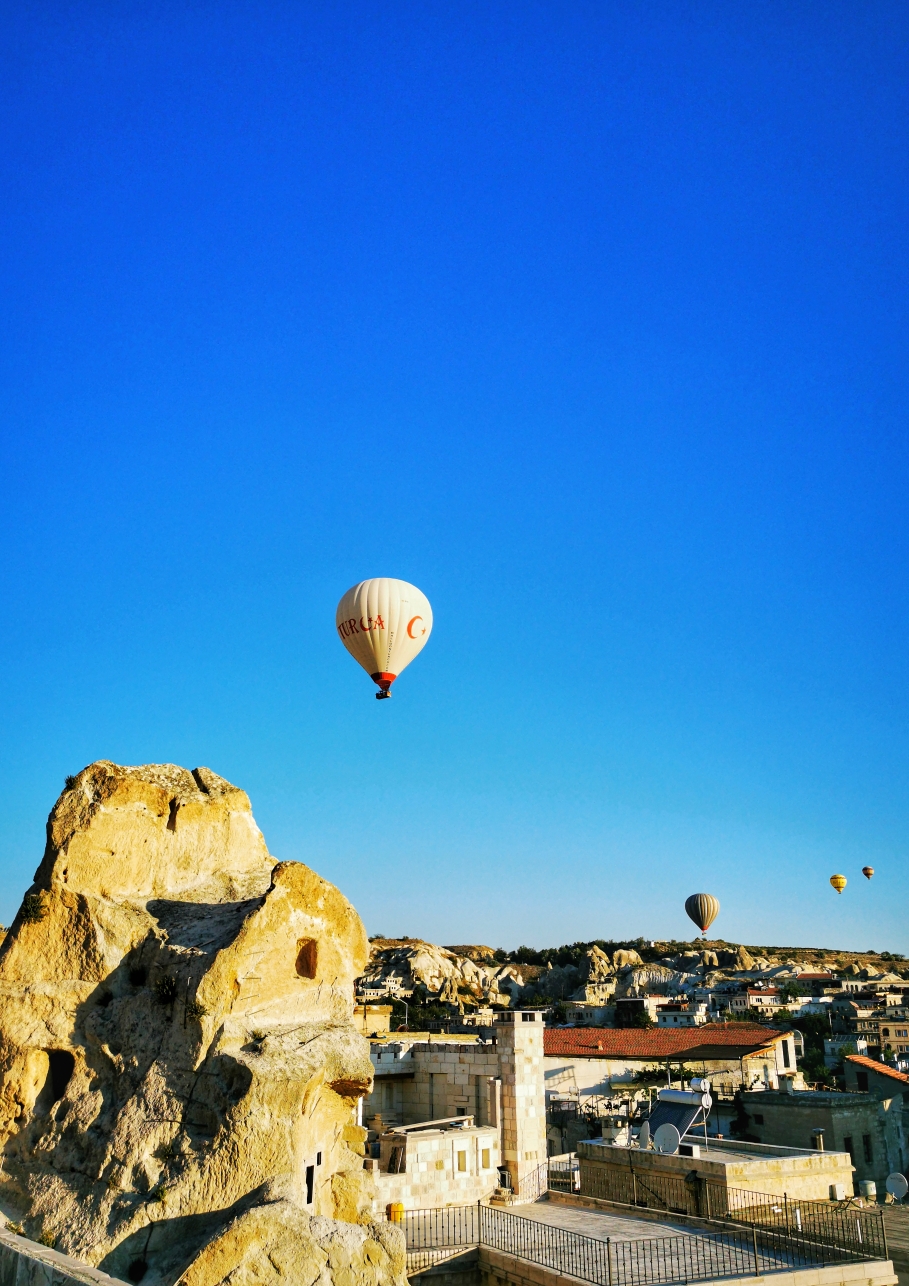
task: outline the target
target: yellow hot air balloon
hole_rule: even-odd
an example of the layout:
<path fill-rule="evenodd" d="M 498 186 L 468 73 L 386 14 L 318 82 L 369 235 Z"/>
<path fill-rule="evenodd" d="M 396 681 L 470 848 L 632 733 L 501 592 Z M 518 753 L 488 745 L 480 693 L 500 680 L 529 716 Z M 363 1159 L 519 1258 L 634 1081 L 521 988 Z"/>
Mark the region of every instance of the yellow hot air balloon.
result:
<path fill-rule="evenodd" d="M 830 884 L 835 890 L 840 895 L 847 884 L 847 878 L 840 874 L 835 874 L 830 877 Z"/>
<path fill-rule="evenodd" d="M 341 599 L 336 612 L 336 627 L 344 647 L 366 671 L 379 688 L 377 699 L 390 697 L 391 685 L 404 668 L 417 656 L 428 640 L 433 624 L 432 611 L 428 601 L 419 589 L 405 581 L 389 578 L 374 578 L 354 585 Z"/>
<path fill-rule="evenodd" d="M 685 910 L 690 919 L 699 927 L 704 935 L 718 914 L 720 909 L 720 904 L 714 896 L 704 893 L 698 893 L 687 897 L 685 904 Z"/>
<path fill-rule="evenodd" d="M 870 866 L 866 866 L 862 868 L 863 875 L 870 881 L 874 874 L 874 868 Z"/>

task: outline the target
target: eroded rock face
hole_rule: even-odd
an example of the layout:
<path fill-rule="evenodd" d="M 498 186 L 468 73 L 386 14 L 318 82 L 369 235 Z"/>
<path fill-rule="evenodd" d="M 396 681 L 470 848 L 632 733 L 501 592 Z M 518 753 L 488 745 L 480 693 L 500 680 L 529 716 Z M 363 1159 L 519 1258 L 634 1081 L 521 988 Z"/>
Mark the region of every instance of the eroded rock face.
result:
<path fill-rule="evenodd" d="M 119 1277 L 207 1286 L 223 1280 L 229 1260 L 246 1282 L 268 1281 L 283 1258 L 308 1283 L 346 1268 L 345 1281 L 403 1284 L 403 1246 L 397 1230 L 346 1226 L 369 1223 L 372 1195 L 362 1162 L 363 1131 L 354 1123 L 355 1102 L 372 1084 L 368 1044 L 353 1028 L 353 981 L 367 963 L 367 942 L 360 918 L 339 891 L 303 864 L 276 861 L 268 852 L 245 794 L 211 772 L 160 765 L 126 768 L 102 761 L 83 770 L 64 791 L 49 818 L 46 853 L 0 953 L 0 1200 L 33 1237 L 53 1238 L 57 1248 Z"/>
<path fill-rule="evenodd" d="M 613 977 L 616 972 L 608 955 L 595 945 L 586 950 L 586 960 L 585 981 L 592 983 L 602 982 Z"/>

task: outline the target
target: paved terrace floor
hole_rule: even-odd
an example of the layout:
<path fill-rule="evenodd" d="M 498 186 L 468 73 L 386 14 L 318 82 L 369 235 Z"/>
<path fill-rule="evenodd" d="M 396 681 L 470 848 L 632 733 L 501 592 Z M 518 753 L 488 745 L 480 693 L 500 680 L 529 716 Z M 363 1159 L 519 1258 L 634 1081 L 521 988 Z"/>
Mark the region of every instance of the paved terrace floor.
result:
<path fill-rule="evenodd" d="M 650 1238 L 697 1235 L 697 1231 L 686 1225 L 679 1223 L 639 1219 L 591 1209 L 569 1206 L 544 1200 L 533 1204 L 515 1206 L 510 1209 L 512 1213 L 600 1240 L 642 1240 Z"/>
<path fill-rule="evenodd" d="M 671 1282 L 706 1276 L 731 1277 L 755 1274 L 750 1238 L 710 1234 L 670 1220 L 658 1222 L 544 1201 L 513 1208 L 513 1213 L 527 1219 L 600 1241 L 611 1240 L 616 1282 L 631 1284 L 650 1281 Z M 759 1251 L 759 1272 L 763 1274 L 789 1270 L 799 1262 L 785 1251 L 761 1247 Z M 559 1267 L 559 1253 L 554 1245 L 533 1258 Z"/>

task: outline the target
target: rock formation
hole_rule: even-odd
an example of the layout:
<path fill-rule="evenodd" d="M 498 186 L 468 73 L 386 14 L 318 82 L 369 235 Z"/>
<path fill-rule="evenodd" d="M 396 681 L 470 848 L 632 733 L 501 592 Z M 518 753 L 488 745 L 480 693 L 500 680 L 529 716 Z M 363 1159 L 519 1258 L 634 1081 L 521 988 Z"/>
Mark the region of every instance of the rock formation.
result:
<path fill-rule="evenodd" d="M 26 1233 L 115 1276 L 147 1283 L 211 1286 L 228 1278 L 250 1284 L 283 1277 L 328 1286 L 404 1286 L 403 1240 L 395 1227 L 370 1223 L 372 1195 L 361 1157 L 365 1132 L 355 1124 L 356 1102 L 372 1083 L 368 1044 L 353 1028 L 353 980 L 367 962 L 367 944 L 360 918 L 339 891 L 301 863 L 278 862 L 269 854 L 244 793 L 209 771 L 154 764 L 131 769 L 100 761 L 70 780 L 49 817 L 44 858 L 0 952 L 0 1207 L 24 1223 Z"/>
<path fill-rule="evenodd" d="M 615 973 L 613 966 L 607 954 L 595 945 L 586 950 L 586 972 L 585 981 L 589 983 L 596 983 L 605 981 L 613 977 Z"/>
<path fill-rule="evenodd" d="M 660 964 L 651 964 L 629 969 L 622 973 L 616 992 L 616 997 L 632 997 L 653 994 L 667 995 L 675 993 L 684 979 L 682 974 Z"/>
<path fill-rule="evenodd" d="M 409 988 L 423 988 L 426 994 L 443 999 L 460 997 L 462 1003 L 472 999 L 475 1003 L 509 1005 L 519 996 L 529 976 L 536 976 L 540 971 L 539 967 L 508 964 L 485 963 L 457 953 L 455 948 L 445 948 L 412 939 L 401 943 L 382 940 L 372 943 L 369 963 L 361 981 L 365 985 L 386 986 L 390 978 Z M 471 951 L 489 950 L 482 947 Z"/>

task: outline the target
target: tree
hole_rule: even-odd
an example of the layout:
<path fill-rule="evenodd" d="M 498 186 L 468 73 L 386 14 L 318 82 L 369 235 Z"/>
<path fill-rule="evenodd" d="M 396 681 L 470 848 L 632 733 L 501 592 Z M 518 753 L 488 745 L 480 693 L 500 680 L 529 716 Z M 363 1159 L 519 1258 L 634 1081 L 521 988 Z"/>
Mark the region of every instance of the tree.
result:
<path fill-rule="evenodd" d="M 787 979 L 778 987 L 778 993 L 781 1001 L 786 1004 L 795 999 L 806 994 L 805 990 L 800 986 L 796 980 L 791 979 Z"/>
<path fill-rule="evenodd" d="M 830 1034 L 829 1018 L 824 1015 L 805 1015 L 789 1019 L 787 1026 L 799 1030 L 804 1037 L 805 1054 L 799 1061 L 800 1070 L 808 1081 L 836 1088 L 836 1076 L 834 1070 L 826 1066 L 825 1060 L 824 1041 Z"/>

